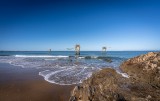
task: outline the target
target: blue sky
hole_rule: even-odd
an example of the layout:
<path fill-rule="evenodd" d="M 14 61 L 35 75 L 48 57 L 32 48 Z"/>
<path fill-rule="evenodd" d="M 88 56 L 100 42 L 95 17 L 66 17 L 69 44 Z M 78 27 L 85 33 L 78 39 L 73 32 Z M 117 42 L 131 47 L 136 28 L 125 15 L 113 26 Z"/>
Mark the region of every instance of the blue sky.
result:
<path fill-rule="evenodd" d="M 5 0 L 0 2 L 0 50 L 47 50 L 50 48 L 53 50 L 66 50 L 66 48 L 72 48 L 76 44 L 81 44 L 81 50 L 101 50 L 102 46 L 111 47 L 107 50 L 160 50 L 160 5 L 160 1 L 156 0 L 51 0 L 53 1 L 47 0 Z"/>

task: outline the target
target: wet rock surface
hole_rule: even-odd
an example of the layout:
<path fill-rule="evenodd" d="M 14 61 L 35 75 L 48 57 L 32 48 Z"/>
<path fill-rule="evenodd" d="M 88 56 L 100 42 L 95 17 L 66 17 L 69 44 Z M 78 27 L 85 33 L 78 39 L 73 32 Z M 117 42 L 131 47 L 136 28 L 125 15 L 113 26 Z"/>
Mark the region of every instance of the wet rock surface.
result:
<path fill-rule="evenodd" d="M 129 78 L 124 78 L 121 74 L 117 73 L 114 69 L 108 68 L 102 70 L 93 74 L 90 78 L 86 80 L 81 84 L 73 89 L 70 99 L 70 101 L 160 101 L 160 80 L 159 82 L 160 76 L 160 53 L 156 53 L 150 52 L 150 53 L 133 58 L 126 61 L 120 66 L 123 72 L 127 73 L 129 76 Z"/>

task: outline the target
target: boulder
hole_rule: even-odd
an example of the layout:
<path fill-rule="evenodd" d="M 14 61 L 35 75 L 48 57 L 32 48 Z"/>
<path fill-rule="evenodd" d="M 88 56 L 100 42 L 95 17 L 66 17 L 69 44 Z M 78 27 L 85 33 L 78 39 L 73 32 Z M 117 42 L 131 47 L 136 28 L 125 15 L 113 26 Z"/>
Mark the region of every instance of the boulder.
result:
<path fill-rule="evenodd" d="M 160 82 L 159 81 L 160 61 L 159 56 L 160 58 L 160 53 L 156 53 L 152 52 L 145 55 L 142 55 L 128 60 L 123 63 L 120 67 L 121 68 L 123 72 L 127 73 L 129 75 L 129 79 L 125 77 L 119 73 L 116 72 L 116 70 L 109 68 L 102 69 L 102 70 L 95 73 L 89 78 L 86 80 L 84 80 L 82 84 L 76 86 L 73 90 L 71 94 L 70 101 L 160 101 L 160 85 L 159 87 Z"/>
<path fill-rule="evenodd" d="M 149 84 L 153 86 L 154 87 L 160 88 L 160 60 L 159 61 L 160 53 L 158 52 L 149 52 L 149 53 L 144 55 L 138 56 L 134 58 L 129 59 L 129 60 L 122 63 L 120 67 L 122 71 L 128 74 L 131 78 L 132 79 L 133 79 L 139 82 L 144 82 Z"/>

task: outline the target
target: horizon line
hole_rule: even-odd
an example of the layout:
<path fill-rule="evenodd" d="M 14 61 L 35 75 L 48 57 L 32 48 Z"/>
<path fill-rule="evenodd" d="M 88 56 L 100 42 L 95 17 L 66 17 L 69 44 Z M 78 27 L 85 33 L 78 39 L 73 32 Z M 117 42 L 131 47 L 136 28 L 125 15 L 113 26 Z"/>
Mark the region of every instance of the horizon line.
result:
<path fill-rule="evenodd" d="M 21 52 L 26 51 L 45 51 L 43 52 L 48 51 L 50 50 L 0 50 L 0 52 L 5 51 L 11 51 L 9 52 L 14 51 L 23 51 Z M 106 50 L 106 52 L 109 51 L 160 51 L 160 50 Z M 50 52 L 53 52 L 56 51 L 54 52 L 59 51 L 76 51 L 74 50 L 53 50 Z M 83 51 L 103 51 L 101 50 L 80 50 Z"/>

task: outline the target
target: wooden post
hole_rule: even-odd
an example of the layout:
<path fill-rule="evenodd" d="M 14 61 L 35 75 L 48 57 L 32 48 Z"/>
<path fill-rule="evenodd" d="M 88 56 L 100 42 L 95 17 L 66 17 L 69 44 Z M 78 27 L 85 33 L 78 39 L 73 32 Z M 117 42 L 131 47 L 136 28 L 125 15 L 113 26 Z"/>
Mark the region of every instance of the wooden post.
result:
<path fill-rule="evenodd" d="M 80 55 L 80 45 L 76 44 L 75 47 L 75 55 Z"/>

